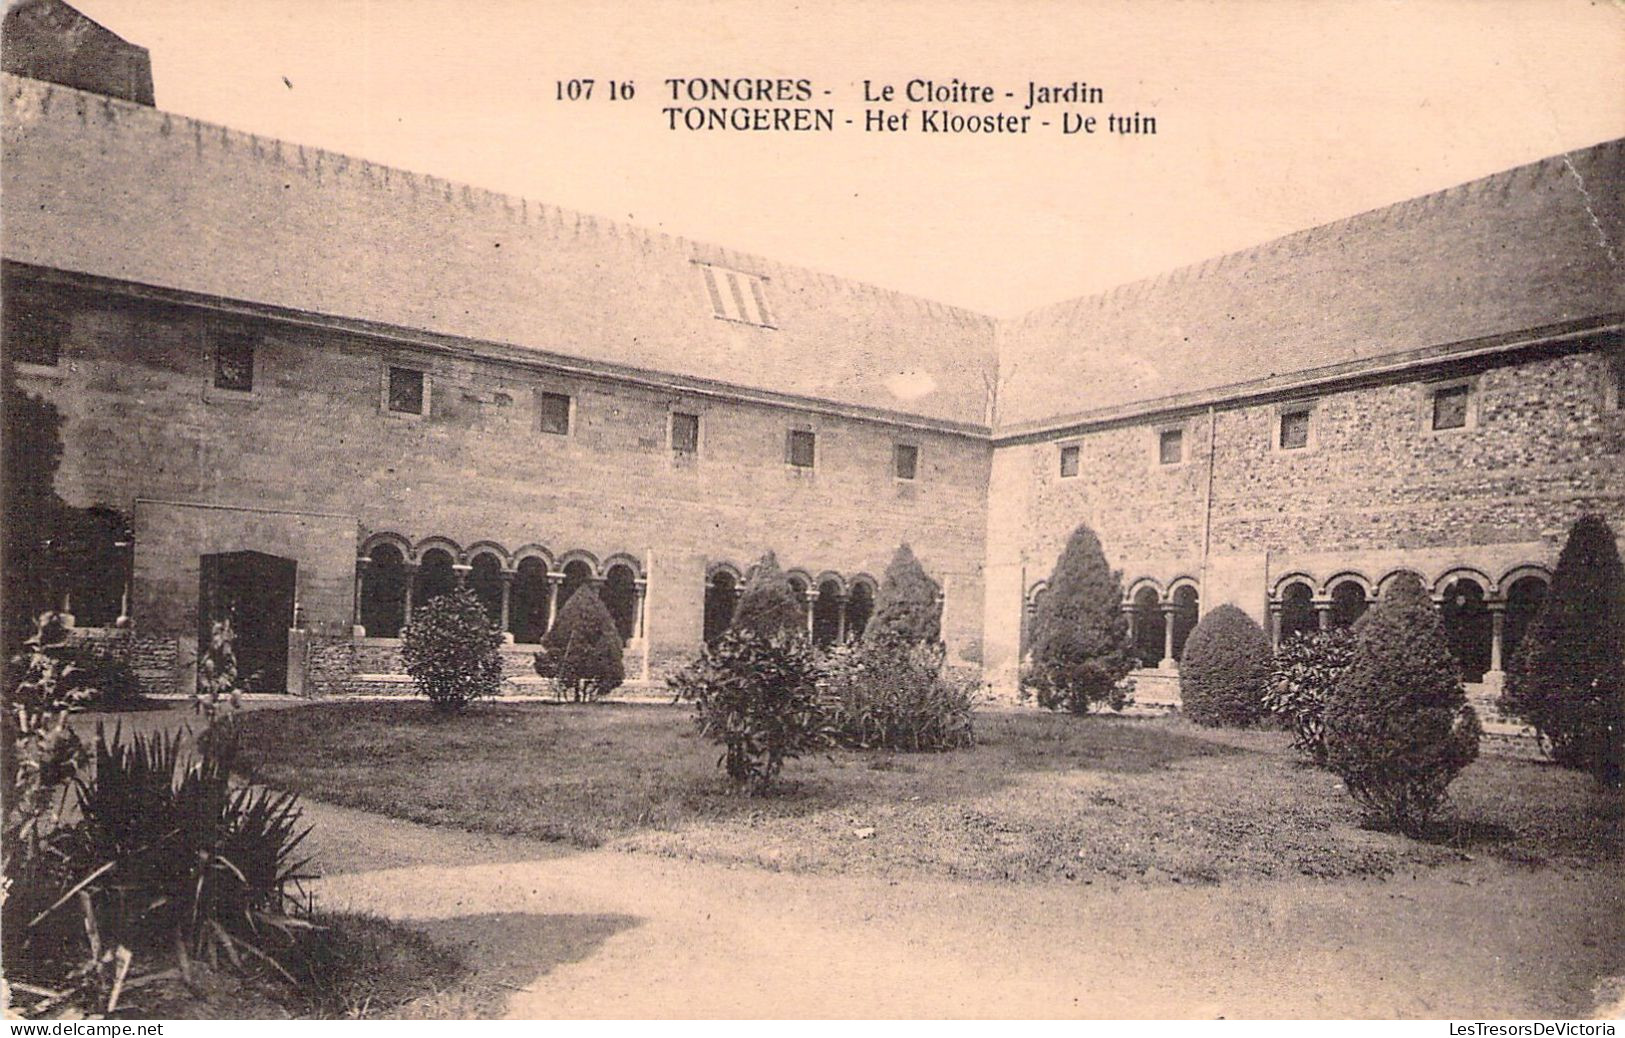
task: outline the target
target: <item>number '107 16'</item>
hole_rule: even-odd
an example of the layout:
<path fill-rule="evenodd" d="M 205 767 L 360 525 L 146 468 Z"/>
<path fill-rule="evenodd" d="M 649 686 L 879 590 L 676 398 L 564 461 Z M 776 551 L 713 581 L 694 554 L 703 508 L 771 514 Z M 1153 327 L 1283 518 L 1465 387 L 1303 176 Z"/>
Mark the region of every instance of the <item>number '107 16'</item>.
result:
<path fill-rule="evenodd" d="M 581 101 L 591 100 L 596 79 L 569 79 L 556 82 L 556 100 Z M 633 81 L 620 81 L 606 80 L 610 101 L 629 100 L 635 96 L 635 87 Z"/>

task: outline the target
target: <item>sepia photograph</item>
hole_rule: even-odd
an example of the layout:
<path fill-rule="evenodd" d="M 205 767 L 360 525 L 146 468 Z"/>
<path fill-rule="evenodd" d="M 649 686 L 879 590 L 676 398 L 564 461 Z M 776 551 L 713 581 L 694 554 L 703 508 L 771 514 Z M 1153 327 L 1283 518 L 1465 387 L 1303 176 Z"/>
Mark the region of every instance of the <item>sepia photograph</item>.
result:
<path fill-rule="evenodd" d="M 218 1021 L 668 1021 L 1182 1021 L 1427 1021 L 1447 1033 L 1614 1035 L 1625 992 L 1625 5 L 1583 0 L 772 0 L 3 0 L 0 183 L 4 697 L 0 992 L 9 1034 L 159 1036 Z M 125 1030 L 28 1030 L 35 1021 L 137 1021 Z"/>

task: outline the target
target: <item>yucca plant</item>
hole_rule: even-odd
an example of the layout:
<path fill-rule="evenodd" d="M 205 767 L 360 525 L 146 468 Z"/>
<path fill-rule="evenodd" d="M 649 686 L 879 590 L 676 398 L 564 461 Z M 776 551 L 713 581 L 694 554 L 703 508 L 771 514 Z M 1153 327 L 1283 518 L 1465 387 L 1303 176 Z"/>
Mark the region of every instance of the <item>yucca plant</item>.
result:
<path fill-rule="evenodd" d="M 229 737 L 210 739 L 199 757 L 185 753 L 183 733 L 132 738 L 127 744 L 116 729 L 111 744 L 99 725 L 94 749 L 95 777 L 77 780 L 82 822 L 72 856 L 85 872 L 106 869 L 92 888 L 105 929 L 117 933 L 132 947 L 150 948 L 172 943 L 186 967 L 188 957 L 243 967 L 246 955 L 288 976 L 273 954 L 297 930 L 310 927 L 296 916 L 296 889 L 307 861 L 293 857 L 310 829 L 302 829 L 295 795 L 257 787 L 231 788 L 230 775 L 236 740 Z"/>

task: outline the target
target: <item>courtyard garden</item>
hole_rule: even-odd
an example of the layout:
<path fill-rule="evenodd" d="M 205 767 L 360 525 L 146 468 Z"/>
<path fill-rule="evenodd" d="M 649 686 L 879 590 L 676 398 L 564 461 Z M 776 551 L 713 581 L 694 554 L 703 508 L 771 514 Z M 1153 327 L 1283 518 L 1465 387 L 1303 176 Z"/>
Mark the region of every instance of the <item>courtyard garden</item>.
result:
<path fill-rule="evenodd" d="M 320 800 L 417 822 L 566 843 L 807 872 L 1065 882 L 1207 883 L 1276 877 L 1381 876 L 1421 867 L 1497 862 L 1568 869 L 1616 863 L 1625 855 L 1622 801 L 1582 775 L 1516 752 L 1485 752 L 1451 787 L 1451 805 L 1420 839 L 1369 829 L 1335 777 L 1299 761 L 1289 732 L 1205 729 L 1178 718 L 1078 718 L 1025 711 L 981 711 L 974 751 L 919 753 L 834 748 L 805 756 L 768 796 L 742 796 L 719 776 L 715 756 L 682 706 L 650 703 L 486 703 L 446 718 L 413 701 L 327 704 L 244 715 L 242 767 L 256 781 Z"/>

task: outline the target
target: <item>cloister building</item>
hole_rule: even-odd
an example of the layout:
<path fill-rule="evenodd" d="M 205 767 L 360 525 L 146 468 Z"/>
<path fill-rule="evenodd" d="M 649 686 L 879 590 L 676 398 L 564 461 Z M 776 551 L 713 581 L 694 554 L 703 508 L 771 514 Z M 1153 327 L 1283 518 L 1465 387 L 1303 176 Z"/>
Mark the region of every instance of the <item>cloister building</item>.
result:
<path fill-rule="evenodd" d="M 111 81 L 8 61 L 4 84 L 4 294 L 6 377 L 62 413 L 59 495 L 108 519 L 105 564 L 63 573 L 58 589 L 84 636 L 122 643 L 150 688 L 187 688 L 200 625 L 225 612 L 237 617 L 245 668 L 260 688 L 319 694 L 399 690 L 398 633 L 416 605 L 466 582 L 512 640 L 511 675 L 522 686 L 532 647 L 576 588 L 596 583 L 628 643 L 628 675 L 655 683 L 724 627 L 751 563 L 772 549 L 806 598 L 809 631 L 826 645 L 862 632 L 888 558 L 907 541 L 940 587 L 949 659 L 1011 689 L 1033 610 L 1068 533 L 1089 522 L 1121 575 L 1145 689 L 1170 674 L 1201 611 L 1231 601 L 1275 634 L 1352 623 L 1398 570 L 1418 570 L 1434 590 L 1467 679 L 1492 689 L 1538 604 L 1569 523 L 1597 511 L 1624 530 L 1625 141 L 1610 141 L 1006 321 L 766 259 L 173 115 L 152 106 L 150 75 L 124 44 Z"/>

